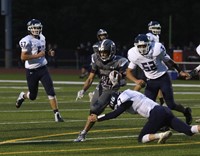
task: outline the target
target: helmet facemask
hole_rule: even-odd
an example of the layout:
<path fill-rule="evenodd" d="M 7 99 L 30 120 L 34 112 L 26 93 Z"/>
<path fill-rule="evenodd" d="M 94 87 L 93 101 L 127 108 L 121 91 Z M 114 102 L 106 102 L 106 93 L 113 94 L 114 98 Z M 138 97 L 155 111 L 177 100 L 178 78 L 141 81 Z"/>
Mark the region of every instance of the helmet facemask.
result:
<path fill-rule="evenodd" d="M 108 38 L 108 34 L 107 31 L 106 31 L 103 29 L 99 29 L 99 31 L 97 33 L 97 38 L 100 42 L 101 41 Z"/>
<path fill-rule="evenodd" d="M 149 51 L 150 43 L 150 42 L 147 35 L 145 34 L 139 34 L 135 39 L 134 46 L 135 44 L 135 48 L 136 46 L 138 50 L 141 55 L 147 55 Z"/>
<path fill-rule="evenodd" d="M 110 60 L 113 59 L 114 56 L 116 52 L 116 47 L 113 41 L 109 40 L 110 39 L 106 39 L 102 41 L 101 41 L 100 45 L 99 43 L 98 52 L 99 56 L 102 61 L 105 62 Z"/>
<path fill-rule="evenodd" d="M 138 51 L 139 51 L 141 55 L 145 55 L 148 54 L 149 49 L 149 45 L 148 44 L 145 44 L 141 45 L 137 45 Z"/>
<path fill-rule="evenodd" d="M 102 61 L 106 62 L 106 61 L 110 60 L 111 54 L 110 56 L 110 51 L 106 50 L 102 50 L 104 51 L 99 51 L 99 55 Z"/>
<path fill-rule="evenodd" d="M 149 29 L 152 33 L 156 35 L 160 35 L 161 31 L 161 26 L 159 25 L 153 25 L 155 26 L 150 26 Z"/>
<path fill-rule="evenodd" d="M 27 23 L 27 29 L 30 34 L 34 36 L 39 36 L 42 31 L 42 27 L 43 27 L 40 21 L 33 19 Z"/>

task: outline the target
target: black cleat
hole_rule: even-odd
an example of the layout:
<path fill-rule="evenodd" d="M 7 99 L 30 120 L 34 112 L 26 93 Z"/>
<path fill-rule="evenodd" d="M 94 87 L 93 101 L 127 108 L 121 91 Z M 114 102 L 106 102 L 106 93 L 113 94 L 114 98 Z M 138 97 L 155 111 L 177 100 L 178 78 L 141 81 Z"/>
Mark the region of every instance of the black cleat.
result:
<path fill-rule="evenodd" d="M 189 125 L 191 125 L 193 119 L 192 118 L 192 111 L 190 107 L 187 107 L 185 110 L 184 116 L 186 117 L 186 123 Z"/>

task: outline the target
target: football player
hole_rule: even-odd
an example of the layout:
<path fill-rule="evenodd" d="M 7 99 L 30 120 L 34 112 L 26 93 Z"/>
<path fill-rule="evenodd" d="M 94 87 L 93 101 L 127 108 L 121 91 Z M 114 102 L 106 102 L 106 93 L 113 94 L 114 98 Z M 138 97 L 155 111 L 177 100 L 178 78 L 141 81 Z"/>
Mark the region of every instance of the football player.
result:
<path fill-rule="evenodd" d="M 154 101 L 156 101 L 156 99 L 159 89 L 162 91 L 166 104 L 170 109 L 175 110 L 179 112 L 182 112 L 186 118 L 186 122 L 187 124 L 191 124 L 192 123 L 192 119 L 191 110 L 189 107 L 185 108 L 180 104 L 178 104 L 174 101 L 174 97 L 173 92 L 171 80 L 167 72 L 169 65 L 173 70 L 173 68 L 183 77 L 188 77 L 188 73 L 182 71 L 178 66 L 170 57 L 166 52 L 164 45 L 163 45 L 159 42 L 150 42 L 146 34 L 139 34 L 135 39 L 134 45 L 135 46 L 128 50 L 128 58 L 130 62 L 128 67 L 126 73 L 127 78 L 134 82 L 138 85 L 142 86 L 146 84 L 145 90 L 145 94 L 146 96 Z M 143 70 L 146 77 L 147 77 L 147 81 L 145 82 L 144 80 L 136 78 L 131 71 L 137 67 L 135 66 L 138 66 Z"/>
<path fill-rule="evenodd" d="M 198 74 L 200 70 L 200 65 L 199 65 L 196 67 L 189 73 L 191 75 L 186 79 L 190 79 L 195 76 L 198 75 Z M 197 54 L 200 56 L 200 44 L 196 49 Z"/>
<path fill-rule="evenodd" d="M 107 31 L 103 29 L 99 29 L 97 32 L 97 37 L 98 41 L 94 44 L 93 43 L 92 49 L 93 47 L 93 51 L 94 53 L 98 52 L 98 46 L 101 41 L 105 39 L 108 39 L 108 35 Z M 90 103 L 92 99 L 94 94 L 94 90 L 93 92 L 89 92 L 88 94 L 89 98 Z"/>
<path fill-rule="evenodd" d="M 77 99 L 81 99 L 84 95 L 84 94 L 92 84 L 95 77 L 97 70 L 100 77 L 100 80 L 98 85 L 97 86 L 90 104 L 90 110 L 89 114 L 94 114 L 98 115 L 102 113 L 108 104 L 109 104 L 111 96 L 112 93 L 118 91 L 120 87 L 125 85 L 126 84 L 125 79 L 125 73 L 126 69 L 128 66 L 128 61 L 126 58 L 116 55 L 115 56 L 116 51 L 116 47 L 115 43 L 111 40 L 107 39 L 103 39 L 99 44 L 98 47 L 98 51 L 93 54 L 92 56 L 92 60 L 91 64 L 92 68 L 90 73 L 87 79 L 84 84 L 82 90 L 78 91 L 77 95 Z M 87 134 L 89 130 L 93 127 L 94 123 L 87 120 L 87 121 L 84 128 L 80 133 L 78 137 L 74 140 L 74 142 L 78 142 L 85 141 L 86 134 Z"/>
<path fill-rule="evenodd" d="M 159 42 L 159 36 L 161 33 L 161 26 L 159 22 L 155 21 L 150 21 L 148 25 L 148 33 L 146 34 L 148 37 L 150 42 Z M 161 91 L 162 90 L 159 90 L 158 95 L 159 100 L 161 105 L 165 104 L 164 103 L 163 95 Z M 144 86 L 136 85 L 134 88 L 134 90 L 140 91 Z M 142 79 L 146 79 L 146 78 L 143 72 L 142 73 L 141 79 L 142 77 Z M 140 70 L 142 69 L 137 69 Z"/>
<path fill-rule="evenodd" d="M 168 138 L 172 135 L 172 131 L 160 132 L 162 133 L 157 133 L 161 127 L 166 126 L 168 126 L 180 133 L 183 133 L 189 136 L 191 136 L 195 134 L 200 132 L 200 125 L 196 125 L 190 126 L 181 120 L 174 116 L 172 112 L 169 108 L 164 106 L 160 106 L 159 104 L 148 98 L 143 94 L 137 91 L 132 91 L 134 90 L 127 89 L 119 95 L 119 94 L 115 93 L 112 95 L 110 105 L 114 110 L 114 111 L 109 113 L 100 115 L 98 116 L 92 113 L 89 119 L 91 122 L 108 120 L 109 119 L 115 118 L 121 114 L 125 111 L 126 111 L 131 114 L 138 114 L 148 119 L 146 123 L 143 127 L 140 133 L 138 138 L 138 142 L 146 143 L 151 141 L 158 140 L 157 144 L 158 143 L 165 143 Z"/>
<path fill-rule="evenodd" d="M 98 41 L 91 47 L 93 47 L 93 51 L 96 52 L 98 52 L 98 48 L 99 42 L 100 42 L 105 39 L 108 39 L 108 35 L 107 31 L 103 29 L 99 29 L 97 32 L 97 37 Z"/>
<path fill-rule="evenodd" d="M 28 86 L 28 91 L 26 92 L 21 92 L 16 102 L 16 108 L 20 108 L 25 99 L 34 100 L 36 99 L 38 92 L 39 81 L 41 82 L 44 87 L 45 90 L 49 100 L 51 107 L 53 110 L 56 122 L 63 122 L 64 120 L 62 119 L 60 114 L 58 110 L 58 107 L 56 95 L 54 89 L 53 82 L 47 68 L 47 61 L 45 57 L 45 53 L 46 43 L 44 35 L 42 33 L 42 29 L 43 27 L 40 21 L 36 19 L 31 19 L 27 24 L 28 35 L 23 38 L 19 41 L 19 44 L 21 48 L 21 61 L 25 61 L 26 75 L 27 82 Z M 53 51 L 47 53 L 50 55 L 54 55 Z"/>

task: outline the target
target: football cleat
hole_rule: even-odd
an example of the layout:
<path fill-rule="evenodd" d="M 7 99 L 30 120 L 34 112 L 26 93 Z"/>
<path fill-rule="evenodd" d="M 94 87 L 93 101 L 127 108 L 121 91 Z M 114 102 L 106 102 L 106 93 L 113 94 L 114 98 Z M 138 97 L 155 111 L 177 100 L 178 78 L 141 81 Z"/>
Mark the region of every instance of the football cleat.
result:
<path fill-rule="evenodd" d="M 195 121 L 196 123 L 200 123 L 200 119 L 196 119 Z"/>
<path fill-rule="evenodd" d="M 193 119 L 192 118 L 192 111 L 190 107 L 187 107 L 185 110 L 184 116 L 186 117 L 186 122 L 189 126 L 191 124 Z"/>
<path fill-rule="evenodd" d="M 61 116 L 59 112 L 56 112 L 55 115 L 55 122 L 64 122 L 64 121 Z"/>
<path fill-rule="evenodd" d="M 164 144 L 168 138 L 169 139 L 172 135 L 172 132 L 170 131 L 165 131 L 167 132 L 160 133 L 160 138 L 157 143 L 160 144 Z"/>
<path fill-rule="evenodd" d="M 16 108 L 20 108 L 20 107 L 24 101 L 25 100 L 23 96 L 24 96 L 25 93 L 23 92 L 22 91 L 19 95 L 19 96 L 16 102 Z"/>
<path fill-rule="evenodd" d="M 81 142 L 85 141 L 86 137 L 86 133 L 80 132 L 80 133 L 76 139 L 74 139 L 74 142 Z"/>

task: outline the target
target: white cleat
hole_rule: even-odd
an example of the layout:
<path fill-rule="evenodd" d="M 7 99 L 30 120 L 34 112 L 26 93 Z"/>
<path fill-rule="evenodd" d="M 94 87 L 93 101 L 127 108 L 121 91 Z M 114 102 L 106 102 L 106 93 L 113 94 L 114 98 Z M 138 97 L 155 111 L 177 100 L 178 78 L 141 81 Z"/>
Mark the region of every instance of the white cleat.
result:
<path fill-rule="evenodd" d="M 157 143 L 160 144 L 164 144 L 168 138 L 169 139 L 172 135 L 172 132 L 170 131 L 165 131 L 167 132 L 160 133 L 160 138 Z"/>
<path fill-rule="evenodd" d="M 20 107 L 24 101 L 24 94 L 26 93 L 22 92 L 19 94 L 19 96 L 16 102 L 16 108 L 20 108 Z"/>
<path fill-rule="evenodd" d="M 84 133 L 80 132 L 80 133 L 76 139 L 74 139 L 74 142 L 82 142 L 86 140 L 86 133 Z"/>
<path fill-rule="evenodd" d="M 55 122 L 64 122 L 64 121 L 61 116 L 59 112 L 56 112 L 55 115 Z"/>

